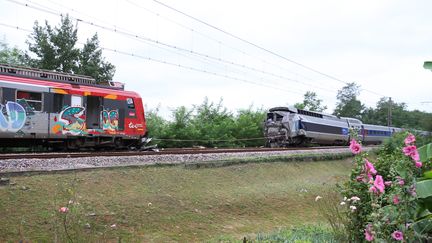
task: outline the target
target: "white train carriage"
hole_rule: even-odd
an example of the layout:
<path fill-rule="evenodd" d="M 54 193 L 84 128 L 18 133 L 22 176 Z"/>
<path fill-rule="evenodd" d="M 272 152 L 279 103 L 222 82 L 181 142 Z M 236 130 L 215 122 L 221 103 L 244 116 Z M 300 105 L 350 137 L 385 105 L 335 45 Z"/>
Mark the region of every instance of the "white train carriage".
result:
<path fill-rule="evenodd" d="M 327 145 L 339 145 L 348 144 L 350 140 L 350 130 L 356 130 L 358 135 L 358 139 L 365 144 L 378 144 L 383 142 L 387 138 L 391 137 L 394 133 L 404 131 L 401 128 L 367 124 L 362 123 L 359 119 L 347 117 L 340 117 L 318 112 L 314 112 L 298 109 L 291 107 L 276 107 L 270 109 L 267 115 L 267 119 L 264 125 L 264 132 L 267 139 L 266 145 L 270 147 L 283 147 L 293 145 L 298 145 L 312 143 Z M 430 135 L 430 132 L 418 131 L 422 135 Z"/>

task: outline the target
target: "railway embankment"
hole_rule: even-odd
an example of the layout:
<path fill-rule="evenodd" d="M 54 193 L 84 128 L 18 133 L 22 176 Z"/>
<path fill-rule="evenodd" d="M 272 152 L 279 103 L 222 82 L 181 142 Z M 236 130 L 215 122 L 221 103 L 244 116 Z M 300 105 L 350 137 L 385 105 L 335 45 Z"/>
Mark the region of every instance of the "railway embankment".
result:
<path fill-rule="evenodd" d="M 346 158 L 352 156 L 348 148 L 327 148 L 325 149 L 316 149 L 250 152 L 202 153 L 160 154 L 147 154 L 128 156 L 94 156 L 74 158 L 70 157 L 46 158 L 40 158 L 8 159 L 0 160 L 0 175 L 4 176 L 23 173 L 47 173 L 78 170 L 88 170 L 102 168 L 133 167 L 150 166 L 171 166 L 182 165 L 188 168 L 202 168 L 228 166 L 232 165 L 248 163 L 290 162 L 297 161 L 315 161 L 334 160 Z M 365 148 L 371 151 L 375 147 Z"/>

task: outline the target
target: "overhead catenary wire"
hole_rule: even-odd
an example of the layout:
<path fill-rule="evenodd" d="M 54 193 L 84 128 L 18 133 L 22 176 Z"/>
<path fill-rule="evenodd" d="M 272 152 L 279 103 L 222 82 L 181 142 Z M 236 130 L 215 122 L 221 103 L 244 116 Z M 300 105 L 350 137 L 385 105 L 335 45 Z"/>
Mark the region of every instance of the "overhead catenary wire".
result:
<path fill-rule="evenodd" d="M 183 28 L 187 30 L 197 34 L 215 42 L 228 48 L 238 52 L 246 56 L 248 56 L 256 59 L 264 63 L 284 70 L 290 73 L 308 80 L 313 81 L 318 81 L 287 69 L 286 67 L 278 65 L 279 64 L 272 63 L 266 60 L 256 56 L 254 56 L 240 49 L 227 44 L 224 42 L 211 37 L 195 29 L 196 28 L 189 27 L 170 18 L 166 17 L 159 13 L 151 10 L 145 7 L 130 0 L 126 0 L 126 3 L 127 2 L 134 6 L 142 9 L 156 16 Z"/>
<path fill-rule="evenodd" d="M 101 49 L 104 50 L 116 53 L 133 57 L 163 64 L 177 67 L 194 71 L 208 74 L 228 79 L 235 80 L 247 83 L 274 89 L 286 92 L 302 95 L 302 93 L 291 90 L 280 88 L 282 87 L 277 87 L 254 81 L 240 78 L 222 74 L 217 73 L 206 70 L 193 67 L 177 63 L 170 62 L 150 57 L 148 57 L 124 51 L 106 47 L 100 46 Z M 0 26 L 3 26 L 16 29 L 18 30 L 22 30 L 27 32 L 31 32 L 31 30 L 26 29 L 16 26 L 0 23 Z M 78 44 L 86 44 L 81 42 Z"/>
<path fill-rule="evenodd" d="M 287 77 L 258 69 L 256 68 L 226 60 L 190 50 L 169 44 L 156 40 L 133 33 L 122 28 L 117 27 L 110 27 L 106 26 L 93 22 L 85 20 L 81 18 L 77 18 L 69 15 L 69 17 L 79 22 L 118 34 L 128 36 L 140 40 L 152 42 L 152 43 L 163 46 L 195 55 L 210 59 L 227 64 L 233 65 L 238 67 L 247 69 L 264 74 L 279 78 L 285 80 L 302 84 L 306 86 L 313 86 L 298 80 Z M 7 0 L 7 1 L 37 10 L 41 11 L 58 16 L 63 16 L 62 14 L 51 8 L 49 8 L 37 3 L 33 3 L 34 5 L 29 4 L 20 2 L 15 0 Z M 312 87 L 322 90 L 333 93 L 333 91 L 328 89 L 319 87 L 315 85 Z M 26 0 L 30 3 L 32 1 Z M 37 4 L 39 6 L 33 6 Z"/>
<path fill-rule="evenodd" d="M 18 4 L 38 10 L 59 16 L 64 16 L 55 10 L 51 8 L 48 10 L 44 9 L 44 5 L 38 4 L 40 7 L 35 6 L 30 4 L 22 3 L 15 0 L 7 0 L 10 2 Z M 117 33 L 121 32 L 125 32 L 125 34 L 129 34 L 131 37 L 135 34 L 125 31 L 121 31 L 121 30 L 122 29 L 115 25 L 114 24 L 114 28 L 107 27 L 93 22 L 88 21 L 86 24 L 99 28 Z M 305 84 L 306 85 L 316 89 L 325 90 L 325 89 L 321 88 L 316 85 Z M 385 96 L 380 94 L 376 92 L 368 90 L 364 88 L 360 90 L 366 91 L 370 93 L 376 93 L 374 94 L 381 96 Z M 157 45 L 161 45 L 161 42 L 156 40 L 152 40 L 154 41 L 153 43 Z M 71 18 L 84 23 L 83 19 L 71 17 Z M 181 51 L 183 51 L 186 53 L 190 52 L 192 50 L 185 49 Z M 338 80 L 346 84 L 348 84 L 348 83 L 341 80 Z M 326 78 L 335 78 L 331 76 L 330 76 Z M 322 75 L 322 73 L 318 72 L 316 73 L 318 73 Z M 302 82 L 298 82 L 303 84 L 305 83 Z M 28 0 L 26 1 L 30 2 L 32 1 Z M 326 77 L 324 72 L 324 77 Z M 315 71 L 317 70 L 312 70 Z"/>
<path fill-rule="evenodd" d="M 175 12 L 179 13 L 204 25 L 216 30 L 229 36 L 233 38 L 248 44 L 258 49 L 280 58 L 291 63 L 295 64 L 308 70 L 314 72 L 331 79 L 337 81 L 346 85 L 350 83 L 330 75 L 322 72 L 315 69 L 293 60 L 264 47 L 262 47 L 252 42 L 238 36 L 222 29 L 206 22 L 188 14 L 171 6 L 167 4 L 157 0 L 153 0 L 154 2 L 171 10 Z M 366 89 L 361 89 L 363 90 L 381 97 L 386 97 L 388 96 Z"/>

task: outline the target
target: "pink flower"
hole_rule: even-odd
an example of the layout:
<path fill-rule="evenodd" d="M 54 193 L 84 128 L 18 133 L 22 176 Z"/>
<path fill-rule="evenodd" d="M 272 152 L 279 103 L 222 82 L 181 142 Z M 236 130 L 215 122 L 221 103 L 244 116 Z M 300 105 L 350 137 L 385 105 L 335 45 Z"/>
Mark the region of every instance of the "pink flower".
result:
<path fill-rule="evenodd" d="M 395 177 L 398 179 L 398 184 L 401 186 L 403 186 L 405 183 L 404 179 L 399 176 Z"/>
<path fill-rule="evenodd" d="M 403 233 L 400 231 L 394 231 L 392 234 L 393 239 L 397 240 L 398 241 L 403 241 Z"/>
<path fill-rule="evenodd" d="M 415 161 L 419 161 L 420 159 L 420 158 L 419 154 L 417 150 L 416 150 L 411 154 L 411 158 Z"/>
<path fill-rule="evenodd" d="M 400 200 L 399 202 L 399 198 L 398 195 L 394 195 L 393 199 L 393 203 L 396 205 L 399 204 Z"/>
<path fill-rule="evenodd" d="M 407 137 L 406 137 L 404 141 L 405 143 L 405 145 L 409 145 L 415 142 L 416 140 L 415 136 L 413 134 L 409 133 Z"/>
<path fill-rule="evenodd" d="M 417 151 L 417 149 L 415 145 L 411 145 L 407 146 L 402 149 L 403 153 L 407 156 L 411 156 L 414 155 Z"/>
<path fill-rule="evenodd" d="M 392 181 L 386 181 L 384 182 L 385 186 L 387 186 L 388 187 L 392 185 Z"/>
<path fill-rule="evenodd" d="M 350 143 L 349 149 L 350 148 L 352 153 L 354 154 L 358 154 L 360 153 L 362 149 L 360 144 L 358 143 L 357 142 L 355 139 L 352 139 Z"/>
<path fill-rule="evenodd" d="M 364 167 L 365 172 L 370 180 L 372 177 L 373 174 L 374 176 L 377 172 L 374 167 L 372 163 L 370 163 L 366 158 L 365 161 L 365 169 Z"/>
<path fill-rule="evenodd" d="M 374 236 L 372 230 L 372 225 L 368 224 L 365 230 L 364 229 L 365 233 L 365 237 L 366 241 L 372 241 L 374 240 Z"/>
<path fill-rule="evenodd" d="M 422 166 L 422 162 L 418 161 L 417 162 L 416 160 L 415 165 L 417 168 L 421 168 Z"/>
<path fill-rule="evenodd" d="M 383 179 L 381 175 L 377 175 L 374 182 L 374 187 L 379 190 L 380 193 L 384 193 L 385 186 L 384 183 Z"/>
<path fill-rule="evenodd" d="M 61 213 L 67 213 L 69 210 L 69 208 L 65 207 L 61 207 L 58 211 Z"/>

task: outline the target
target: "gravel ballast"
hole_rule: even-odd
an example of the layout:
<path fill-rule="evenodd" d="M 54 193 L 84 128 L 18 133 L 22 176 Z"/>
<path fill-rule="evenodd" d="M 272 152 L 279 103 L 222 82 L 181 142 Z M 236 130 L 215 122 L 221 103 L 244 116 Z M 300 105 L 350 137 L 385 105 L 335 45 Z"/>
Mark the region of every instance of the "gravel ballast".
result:
<path fill-rule="evenodd" d="M 0 173 L 31 171 L 46 171 L 67 170 L 91 168 L 109 167 L 130 166 L 159 165 L 170 165 L 194 163 L 201 162 L 218 161 L 234 159 L 262 158 L 286 156 L 297 156 L 303 154 L 311 155 L 344 154 L 350 153 L 349 148 L 336 148 L 334 149 L 302 150 L 258 152 L 215 153 L 205 154 L 187 154 L 165 155 L 147 155 L 133 156 L 111 157 L 92 157 L 70 158 L 42 159 L 18 159 L 0 160 Z"/>

